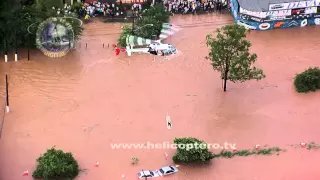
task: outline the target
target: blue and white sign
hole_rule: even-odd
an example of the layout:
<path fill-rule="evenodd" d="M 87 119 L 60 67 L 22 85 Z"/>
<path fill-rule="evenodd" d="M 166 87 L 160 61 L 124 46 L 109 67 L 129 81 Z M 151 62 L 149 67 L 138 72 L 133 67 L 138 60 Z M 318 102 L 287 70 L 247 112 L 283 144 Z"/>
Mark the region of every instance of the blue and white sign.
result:
<path fill-rule="evenodd" d="M 318 0 L 313 0 L 309 1 L 302 1 L 286 3 L 274 4 L 270 4 L 269 7 L 269 11 L 280 10 L 290 9 L 303 8 L 313 7 L 320 6 L 320 1 Z"/>
<path fill-rule="evenodd" d="M 320 0 L 285 3 L 280 5 L 284 7 L 277 6 L 273 6 L 273 10 L 268 12 L 257 12 L 249 11 L 239 7 L 237 0 L 230 0 L 231 4 L 232 14 L 236 23 L 243 26 L 247 29 L 258 30 L 266 30 L 282 28 L 297 27 L 303 27 L 313 25 L 320 25 L 320 16 L 319 8 L 311 6 L 320 5 Z M 290 8 L 304 8 L 305 10 L 303 14 L 292 15 Z"/>

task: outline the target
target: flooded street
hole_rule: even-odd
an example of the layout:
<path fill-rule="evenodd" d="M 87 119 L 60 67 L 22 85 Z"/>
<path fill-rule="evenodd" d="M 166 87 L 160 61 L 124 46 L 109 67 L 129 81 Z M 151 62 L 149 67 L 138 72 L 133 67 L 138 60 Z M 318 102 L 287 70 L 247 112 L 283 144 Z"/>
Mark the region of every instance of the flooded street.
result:
<path fill-rule="evenodd" d="M 22 55 L 23 61 L 4 63 L 3 56 L 0 63 L 0 102 L 4 105 L 5 93 L 4 75 L 8 72 L 9 82 L 11 112 L 5 116 L 0 146 L 0 180 L 28 180 L 32 177 L 21 177 L 24 171 L 32 172 L 36 164 L 36 158 L 47 149 L 54 146 L 73 153 L 86 173 L 80 175 L 78 180 L 121 180 L 122 173 L 130 180 L 136 179 L 136 173 L 141 170 L 154 170 L 165 165 L 172 165 L 171 157 L 176 150 L 142 149 L 112 149 L 109 143 L 138 143 L 172 141 L 175 137 L 192 136 L 210 143 L 236 143 L 238 149 L 250 149 L 257 144 L 275 146 L 289 150 L 277 156 L 235 157 L 231 159 L 213 159 L 211 164 L 198 166 L 180 166 L 180 172 L 164 179 L 172 180 L 320 180 L 319 166 L 320 151 L 289 147 L 290 144 L 314 141 L 320 143 L 319 129 L 320 93 L 297 94 L 293 89 L 293 76 L 311 66 L 320 66 L 320 62 L 318 57 L 320 45 L 319 26 L 252 32 L 247 36 L 253 45 L 252 49 L 258 56 L 257 66 L 263 69 L 267 77 L 260 81 L 251 81 L 237 84 L 229 83 L 227 93 L 222 92 L 220 76 L 204 58 L 209 53 L 205 43 L 205 34 L 213 32 L 217 28 L 233 22 L 228 15 L 218 17 L 214 14 L 197 16 L 173 16 L 172 23 L 182 27 L 181 31 L 165 41 L 176 46 L 181 53 L 167 61 L 160 62 L 161 58 L 157 57 L 157 61 L 153 63 L 153 56 L 136 54 L 128 58 L 124 52 L 117 57 L 111 47 L 119 35 L 121 24 L 104 24 L 98 21 L 86 25 L 84 34 L 76 49 L 71 52 L 65 57 L 58 59 L 47 58 L 40 52 L 33 52 L 29 63 L 24 52 Z M 167 113 L 172 117 L 172 130 L 167 130 L 165 118 Z M 135 156 L 141 161 L 136 165 L 132 165 L 131 160 Z M 169 159 L 165 160 L 164 152 L 169 154 Z M 100 167 L 93 167 L 98 160 Z"/>

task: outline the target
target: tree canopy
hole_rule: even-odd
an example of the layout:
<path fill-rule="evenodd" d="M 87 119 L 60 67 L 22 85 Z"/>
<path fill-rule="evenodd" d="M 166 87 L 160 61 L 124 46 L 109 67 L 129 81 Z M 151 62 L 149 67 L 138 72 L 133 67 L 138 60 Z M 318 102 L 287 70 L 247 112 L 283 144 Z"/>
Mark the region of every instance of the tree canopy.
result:
<path fill-rule="evenodd" d="M 320 89 L 320 69 L 317 67 L 313 67 L 315 68 L 310 68 L 299 74 L 297 74 L 294 80 L 294 84 L 297 92 L 302 93 L 302 92 L 305 93 L 311 91 L 315 91 L 319 89 Z"/>
<path fill-rule="evenodd" d="M 63 152 L 62 150 L 58 150 L 54 147 L 52 148 L 47 150 L 47 152 L 42 155 L 37 159 L 37 164 L 38 162 L 36 169 L 32 174 L 33 178 L 38 179 L 43 179 L 47 180 L 52 179 L 73 179 L 79 175 L 80 171 L 78 163 L 70 152 Z"/>
<path fill-rule="evenodd" d="M 157 38 L 160 34 L 162 29 L 162 24 L 164 23 L 168 23 L 171 15 L 171 13 L 167 12 L 161 4 L 157 4 L 153 6 L 152 5 L 149 9 L 145 9 L 142 13 L 142 17 L 136 20 L 135 19 L 134 30 L 134 35 L 140 37 L 148 39 L 152 39 L 155 35 Z M 131 34 L 131 31 L 128 31 L 129 27 L 124 28 L 118 40 L 118 45 L 122 47 L 125 47 L 126 43 L 125 41 L 125 37 L 129 34 Z M 148 24 L 152 24 L 152 26 L 145 26 Z"/>
<path fill-rule="evenodd" d="M 167 12 L 161 4 L 157 4 L 157 5 L 143 11 L 142 16 L 140 19 L 138 19 L 135 25 L 135 29 L 137 29 L 141 28 L 141 30 L 139 30 L 135 31 L 135 35 L 139 36 L 140 37 L 150 39 L 154 36 L 159 36 L 161 32 L 163 23 L 168 23 L 171 15 L 169 12 Z M 147 28 L 143 28 L 143 30 L 141 27 L 146 25 L 147 24 L 153 24 L 153 26 L 148 26 Z"/>
<path fill-rule="evenodd" d="M 251 43 L 246 39 L 246 29 L 243 27 L 236 24 L 231 25 L 227 25 L 217 29 L 215 39 L 211 33 L 206 36 L 206 44 L 210 49 L 209 54 L 206 59 L 210 60 L 212 65 L 213 69 L 221 73 L 221 77 L 224 81 L 224 91 L 226 91 L 226 85 L 228 80 L 232 82 L 242 82 L 253 79 L 258 80 L 265 78 L 265 76 L 262 69 L 259 69 L 253 66 L 257 59 L 257 55 L 249 53 L 249 48 L 251 47 Z"/>
<path fill-rule="evenodd" d="M 36 37 L 35 33 L 37 29 L 37 23 L 44 21 L 50 17 L 55 16 L 55 17 L 60 16 L 77 17 L 77 15 L 73 13 L 67 14 L 63 14 L 63 10 L 58 16 L 56 9 L 52 9 L 52 6 L 62 8 L 62 1 L 56 0 L 36 0 L 38 1 L 30 0 L 1 0 L 0 3 L 0 51 L 9 50 L 15 48 L 17 45 L 17 48 L 21 48 L 29 46 L 32 47 L 36 47 L 36 42 L 35 44 Z M 83 30 L 78 20 L 68 18 L 67 20 L 72 26 L 75 35 L 75 39 L 79 38 Z M 29 26 L 34 23 L 34 26 L 30 27 L 31 35 L 27 30 Z"/>
<path fill-rule="evenodd" d="M 203 162 L 208 161 L 214 158 L 214 154 L 213 153 L 209 151 L 207 144 L 203 141 L 195 138 L 190 137 L 187 137 L 183 138 L 175 138 L 173 143 L 177 145 L 177 149 L 175 154 L 172 158 L 174 162 L 181 162 L 185 163 L 198 162 Z M 192 146 L 192 144 L 194 148 L 192 148 L 188 149 L 187 147 L 188 145 Z"/>

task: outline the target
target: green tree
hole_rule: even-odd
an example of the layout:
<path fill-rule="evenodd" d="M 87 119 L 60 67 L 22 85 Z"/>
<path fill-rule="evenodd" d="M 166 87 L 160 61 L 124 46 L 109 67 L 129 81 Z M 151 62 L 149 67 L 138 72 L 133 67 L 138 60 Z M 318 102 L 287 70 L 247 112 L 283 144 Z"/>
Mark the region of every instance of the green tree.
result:
<path fill-rule="evenodd" d="M 66 153 L 61 150 L 58 150 L 53 147 L 53 148 L 47 150 L 47 152 L 40 156 L 37 160 L 38 165 L 36 169 L 33 173 L 33 178 L 38 179 L 50 180 L 53 179 L 73 179 L 78 176 L 80 171 L 79 166 L 77 162 L 73 156 L 72 153 L 68 152 Z"/>
<path fill-rule="evenodd" d="M 146 16 L 144 17 L 143 17 L 136 22 L 135 27 L 134 35 L 140 37 L 148 39 L 150 39 L 154 36 L 159 36 L 162 28 L 162 23 L 157 21 L 157 20 L 152 17 Z M 152 25 L 152 26 L 149 25 L 153 24 Z"/>
<path fill-rule="evenodd" d="M 53 7 L 59 8 L 63 8 L 64 5 L 62 0 L 36 0 L 36 3 L 39 4 L 47 6 L 45 7 L 49 9 Z"/>
<path fill-rule="evenodd" d="M 182 162 L 186 163 L 195 162 L 203 162 L 208 161 L 214 158 L 214 154 L 213 153 L 209 151 L 207 144 L 203 141 L 191 137 L 187 137 L 183 138 L 175 138 L 173 143 L 177 145 L 177 150 L 175 154 L 172 158 L 174 162 Z M 192 148 L 188 149 L 187 146 L 197 147 L 199 148 Z"/>
<path fill-rule="evenodd" d="M 72 11 L 75 12 L 79 13 L 79 10 L 84 7 L 84 4 L 81 2 L 77 2 L 73 3 L 72 7 Z"/>
<path fill-rule="evenodd" d="M 73 11 L 69 10 L 68 9 L 68 13 L 65 13 L 65 9 L 63 8 L 59 11 L 60 13 L 58 14 L 58 8 L 62 6 L 62 1 L 55 2 L 54 0 L 50 1 L 40 0 L 37 5 L 37 6 L 41 8 L 41 13 L 42 11 L 45 15 L 43 18 L 44 20 L 51 17 L 64 17 L 67 22 L 71 25 L 74 33 L 74 39 L 77 40 L 79 39 L 83 31 L 83 28 L 80 20 L 76 19 L 78 18 L 78 16 L 76 12 L 76 8 L 73 9 Z M 56 6 L 50 6 L 47 4 L 45 4 L 49 2 L 49 4 L 53 4 Z M 69 38 L 72 39 L 72 37 Z"/>
<path fill-rule="evenodd" d="M 20 8 L 20 5 L 18 1 L 16 0 L 1 0 L 0 3 L 0 37 L 1 43 L 0 41 L 0 46 L 2 50 L 6 48 L 10 48 L 11 46 L 15 44 L 15 41 L 13 40 L 16 32 L 15 31 L 15 25 L 18 19 L 15 18 L 16 11 Z"/>
<path fill-rule="evenodd" d="M 136 36 L 148 39 L 152 39 L 154 35 L 155 37 L 159 36 L 161 32 L 163 23 L 168 23 L 171 13 L 165 11 L 164 7 L 160 4 L 157 4 L 149 9 L 145 9 L 142 13 L 142 17 L 136 20 L 135 19 L 135 23 L 134 30 L 135 28 L 134 35 Z M 131 31 L 129 31 L 129 27 L 125 27 L 127 28 L 123 28 L 123 29 L 118 40 L 118 45 L 121 47 L 125 47 L 126 45 L 125 37 L 131 34 Z M 147 26 L 145 25 L 150 25 L 148 24 L 152 24 L 152 26 Z"/>
<path fill-rule="evenodd" d="M 138 19 L 135 24 L 135 29 L 141 29 L 136 31 L 135 30 L 135 35 L 144 38 L 150 39 L 154 36 L 159 36 L 161 32 L 163 23 L 168 23 L 171 15 L 171 13 L 167 12 L 161 4 L 158 4 L 143 11 L 142 16 L 142 18 Z M 146 24 L 153 24 L 153 26 L 151 26 L 145 27 Z"/>
<path fill-rule="evenodd" d="M 122 29 L 122 31 L 119 38 L 118 37 L 117 45 L 120 47 L 126 47 L 126 37 L 131 34 L 131 27 L 129 26 L 124 26 Z"/>
<path fill-rule="evenodd" d="M 160 4 L 157 4 L 153 6 L 148 9 L 145 9 L 142 14 L 142 17 L 147 16 L 152 17 L 158 21 L 162 23 L 166 23 L 169 22 L 169 19 L 171 15 L 171 13 L 167 12 L 164 7 Z"/>
<path fill-rule="evenodd" d="M 206 59 L 210 60 L 212 65 L 213 69 L 221 73 L 221 77 L 224 81 L 223 88 L 225 92 L 227 88 L 227 80 L 234 82 L 242 82 L 253 79 L 258 80 L 265 78 L 265 76 L 262 70 L 252 66 L 252 65 L 257 59 L 257 54 L 249 54 L 249 48 L 251 47 L 251 43 L 246 39 L 246 29 L 243 27 L 236 24 L 223 26 L 223 27 L 216 30 L 217 35 L 215 39 L 210 33 L 206 37 L 206 44 L 210 49 L 209 54 Z"/>
<path fill-rule="evenodd" d="M 50 4 L 61 6 L 62 2 L 54 0 L 47 1 L 45 0 L 38 0 L 34 1 L 26 0 L 0 0 L 0 51 L 9 50 L 13 49 L 17 46 L 19 48 L 23 48 L 28 46 L 32 47 L 36 47 L 36 42 L 35 44 L 36 37 L 34 33 L 37 31 L 37 23 L 29 29 L 33 34 L 28 33 L 28 28 L 31 24 L 44 21 L 48 18 L 53 16 L 55 17 L 60 16 L 73 17 L 77 18 L 77 15 L 73 13 L 69 13 L 64 15 L 64 11 L 61 11 L 61 15 L 57 15 L 57 9 L 54 10 Z M 83 29 L 79 21 L 71 18 L 67 18 L 66 21 L 68 21 L 72 26 L 76 40 L 80 38 Z"/>
<path fill-rule="evenodd" d="M 305 93 L 311 91 L 315 91 L 319 89 L 320 89 L 320 69 L 317 67 L 313 67 L 315 68 L 310 68 L 299 74 L 297 74 L 294 80 L 294 84 L 297 92 L 302 93 L 302 92 Z"/>

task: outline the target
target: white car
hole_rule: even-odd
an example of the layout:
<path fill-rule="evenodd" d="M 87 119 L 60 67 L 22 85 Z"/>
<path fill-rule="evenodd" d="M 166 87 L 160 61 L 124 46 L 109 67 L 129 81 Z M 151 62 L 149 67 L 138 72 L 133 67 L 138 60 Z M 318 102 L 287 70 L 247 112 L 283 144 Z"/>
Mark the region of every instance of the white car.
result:
<path fill-rule="evenodd" d="M 139 179 L 148 178 L 153 178 L 155 175 L 152 171 L 146 170 L 142 171 L 140 171 L 137 175 Z"/>
<path fill-rule="evenodd" d="M 242 21 L 238 20 L 237 23 L 238 25 L 243 26 L 247 29 L 257 30 L 256 29 L 256 27 L 249 25 Z"/>
<path fill-rule="evenodd" d="M 284 7 L 283 5 L 277 4 L 279 5 L 275 5 L 270 8 L 273 10 L 280 9 Z"/>
<path fill-rule="evenodd" d="M 177 167 L 171 166 L 166 166 L 161 168 L 157 171 L 163 176 L 169 175 L 175 173 L 179 171 Z"/>

